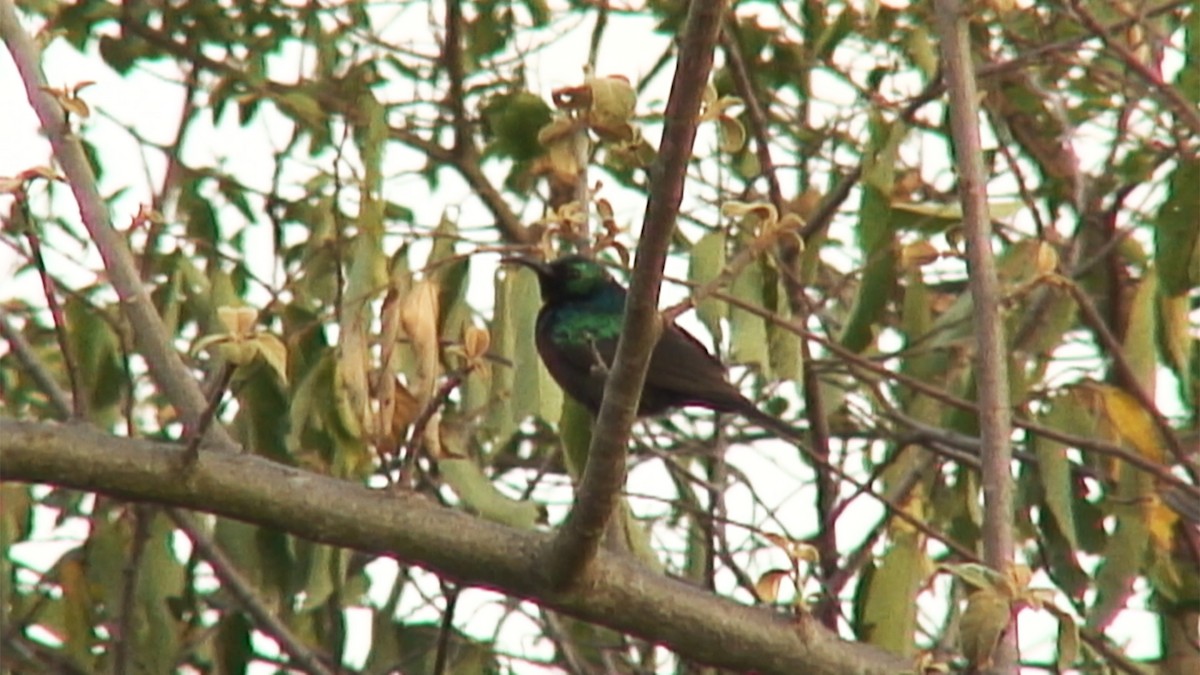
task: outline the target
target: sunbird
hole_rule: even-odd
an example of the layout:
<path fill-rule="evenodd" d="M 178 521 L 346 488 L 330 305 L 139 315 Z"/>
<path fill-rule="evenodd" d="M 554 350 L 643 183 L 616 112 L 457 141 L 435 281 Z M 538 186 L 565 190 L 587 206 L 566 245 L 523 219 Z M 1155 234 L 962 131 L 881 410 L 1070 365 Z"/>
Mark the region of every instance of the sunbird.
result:
<path fill-rule="evenodd" d="M 601 264 L 579 255 L 569 255 L 548 263 L 524 258 L 506 258 L 505 262 L 518 264 L 534 271 L 538 276 L 543 303 L 536 320 L 535 339 L 538 352 L 552 377 L 565 392 L 594 415 L 599 411 L 609 369 L 612 365 L 622 325 L 627 294 L 626 288 L 613 279 Z M 655 416 L 674 408 L 695 406 L 725 413 L 735 413 L 766 429 L 794 439 L 800 433 L 780 420 L 762 411 L 727 381 L 725 367 L 693 336 L 673 322 L 664 327 L 652 352 L 637 412 L 638 416 Z"/>

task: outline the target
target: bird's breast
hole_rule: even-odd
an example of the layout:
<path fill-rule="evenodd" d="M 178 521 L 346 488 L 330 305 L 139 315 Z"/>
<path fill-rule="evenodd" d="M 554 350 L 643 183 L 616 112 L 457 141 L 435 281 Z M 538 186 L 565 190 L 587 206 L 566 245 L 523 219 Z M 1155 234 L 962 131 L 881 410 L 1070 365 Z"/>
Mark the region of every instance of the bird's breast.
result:
<path fill-rule="evenodd" d="M 593 311 L 586 307 L 562 306 L 546 311 L 539 319 L 539 323 L 552 342 L 559 345 L 585 345 L 615 339 L 619 336 L 622 318 L 621 314 L 605 313 Z"/>

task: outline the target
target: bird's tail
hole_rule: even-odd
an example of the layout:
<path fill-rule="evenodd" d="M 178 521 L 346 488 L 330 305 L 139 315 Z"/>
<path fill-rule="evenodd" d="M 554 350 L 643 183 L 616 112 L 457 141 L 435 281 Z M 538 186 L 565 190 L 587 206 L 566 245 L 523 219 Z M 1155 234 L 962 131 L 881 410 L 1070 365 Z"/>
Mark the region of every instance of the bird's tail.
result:
<path fill-rule="evenodd" d="M 745 417 L 748 421 L 781 438 L 802 446 L 806 445 L 808 438 L 806 432 L 768 413 L 764 412 L 757 407 L 747 401 L 747 405 L 735 411 Z"/>

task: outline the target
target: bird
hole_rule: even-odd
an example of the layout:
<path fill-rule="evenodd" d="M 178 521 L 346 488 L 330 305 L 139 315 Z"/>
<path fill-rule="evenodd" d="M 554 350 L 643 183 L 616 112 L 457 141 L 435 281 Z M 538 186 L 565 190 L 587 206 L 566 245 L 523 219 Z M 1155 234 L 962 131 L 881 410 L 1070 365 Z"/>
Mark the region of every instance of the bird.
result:
<path fill-rule="evenodd" d="M 537 274 L 543 304 L 536 319 L 535 340 L 538 353 L 550 374 L 560 387 L 594 416 L 599 412 L 608 373 L 612 366 L 623 321 L 627 291 L 600 263 L 580 255 L 568 255 L 549 262 L 520 257 L 505 258 L 504 262 L 524 266 Z M 638 417 L 654 417 L 676 408 L 695 406 L 723 413 L 737 414 L 766 429 L 793 438 L 799 437 L 800 432 L 760 409 L 727 380 L 725 367 L 698 339 L 672 321 L 664 327 L 651 355 L 637 413 Z"/>

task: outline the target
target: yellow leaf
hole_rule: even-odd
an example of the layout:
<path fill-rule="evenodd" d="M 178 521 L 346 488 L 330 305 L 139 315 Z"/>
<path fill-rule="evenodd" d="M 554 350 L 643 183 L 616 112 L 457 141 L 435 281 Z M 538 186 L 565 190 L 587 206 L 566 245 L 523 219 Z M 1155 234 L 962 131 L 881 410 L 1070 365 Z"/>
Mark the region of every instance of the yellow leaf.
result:
<path fill-rule="evenodd" d="M 490 345 L 490 333 L 485 329 L 471 325 L 467 325 L 464 329 L 463 341 L 464 351 L 468 359 L 472 361 L 476 361 L 486 354 Z"/>
<path fill-rule="evenodd" d="M 630 125 L 636 106 L 636 91 L 625 77 L 617 76 L 609 77 L 591 78 L 588 82 L 591 92 L 591 107 L 589 111 L 589 124 L 593 131 L 606 140 L 628 140 L 633 137 Z"/>
<path fill-rule="evenodd" d="M 271 333 L 260 333 L 254 338 L 253 343 L 268 366 L 277 373 L 283 382 L 287 383 L 287 347 L 281 339 Z"/>
<path fill-rule="evenodd" d="M 906 245 L 902 248 L 900 257 L 901 267 L 904 271 L 915 269 L 935 262 L 940 258 L 940 254 L 936 248 L 929 241 L 921 240 L 912 244 Z"/>
<path fill-rule="evenodd" d="M 244 366 L 252 362 L 259 352 L 252 343 L 240 341 L 225 341 L 217 345 L 217 353 L 225 360 L 229 363 L 235 366 Z"/>
<path fill-rule="evenodd" d="M 538 133 L 537 140 L 541 145 L 546 146 L 568 139 L 580 128 L 580 123 L 573 119 L 565 115 L 558 115 L 549 123 L 541 128 Z"/>
<path fill-rule="evenodd" d="M 973 592 L 968 598 L 967 606 L 962 616 L 960 630 L 961 650 L 972 666 L 982 669 L 988 668 L 991 664 L 994 651 L 1008 627 L 1011 617 L 1011 608 L 1010 601 L 994 590 L 984 589 Z"/>
<path fill-rule="evenodd" d="M 746 132 L 744 127 L 738 119 L 723 115 L 718 118 L 720 145 L 720 151 L 732 154 L 741 150 L 745 144 L 746 140 Z"/>
<path fill-rule="evenodd" d="M 754 586 L 756 594 L 760 601 L 767 603 L 774 603 L 778 600 L 781 583 L 791 575 L 790 570 L 774 569 L 766 572 L 756 581 Z"/>
<path fill-rule="evenodd" d="M 418 283 L 404 299 L 401 311 L 401 323 L 410 341 L 417 366 L 416 380 L 413 384 L 418 401 L 427 402 L 432 396 L 436 379 L 439 372 L 439 357 L 440 351 L 437 330 L 438 317 L 437 286 L 434 282 L 426 280 Z"/>
<path fill-rule="evenodd" d="M 1179 514 L 1168 506 L 1157 496 L 1157 495 L 1151 494 L 1145 500 L 1144 505 L 1151 543 L 1159 553 L 1170 554 L 1173 547 L 1174 535 L 1174 528 L 1179 519 Z"/>
<path fill-rule="evenodd" d="M 82 99 L 71 97 L 65 97 L 60 99 L 60 103 L 64 109 L 69 113 L 74 114 L 80 117 L 88 117 L 90 114 L 90 108 Z"/>
<path fill-rule="evenodd" d="M 763 536 L 778 548 L 782 549 L 789 559 L 796 561 L 807 562 L 811 563 L 819 561 L 819 553 L 816 548 L 811 545 L 801 541 L 790 539 L 774 533 L 765 533 Z"/>
<path fill-rule="evenodd" d="M 1165 457 L 1157 429 L 1149 412 L 1144 409 L 1133 396 L 1116 387 L 1108 385 L 1099 385 L 1107 420 L 1116 434 L 1145 457 L 1161 463 Z"/>
<path fill-rule="evenodd" d="M 222 306 L 217 309 L 218 320 L 226 328 L 227 332 L 234 336 L 247 336 L 253 334 L 258 312 L 254 309 L 249 307 Z"/>
<path fill-rule="evenodd" d="M 997 594 L 1003 593 L 1006 583 L 1004 575 L 983 564 L 975 563 L 941 565 L 941 569 L 954 575 L 976 590 L 985 590 Z"/>
<path fill-rule="evenodd" d="M 743 218 L 750 215 L 762 221 L 775 222 L 779 217 L 774 205 L 768 202 L 745 202 L 730 200 L 721 205 L 721 214 L 726 217 L 737 218 Z"/>

